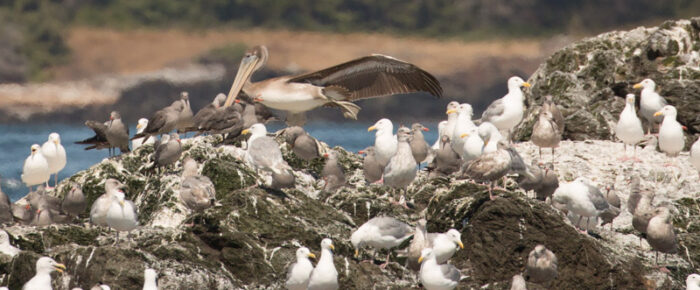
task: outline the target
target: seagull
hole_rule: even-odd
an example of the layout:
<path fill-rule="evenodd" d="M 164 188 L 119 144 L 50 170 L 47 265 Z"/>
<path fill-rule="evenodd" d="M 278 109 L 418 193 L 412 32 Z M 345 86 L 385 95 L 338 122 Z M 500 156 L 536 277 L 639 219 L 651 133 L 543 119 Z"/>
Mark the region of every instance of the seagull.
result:
<path fill-rule="evenodd" d="M 462 152 L 463 145 L 465 141 L 461 136 L 466 133 L 471 129 L 477 126 L 472 122 L 473 110 L 471 105 L 467 103 L 463 103 L 458 106 L 457 111 L 457 119 L 452 135 L 450 135 L 451 144 L 457 153 L 463 156 L 465 154 Z"/>
<path fill-rule="evenodd" d="M 150 268 L 148 268 L 144 270 L 144 281 L 143 290 L 158 290 L 157 279 L 157 273 L 154 269 Z"/>
<path fill-rule="evenodd" d="M 135 150 L 143 145 L 152 144 L 155 142 L 155 138 L 151 136 L 148 137 L 144 137 L 138 138 L 132 140 L 132 146 L 133 150 Z M 148 124 L 148 119 L 144 118 L 140 118 L 138 121 L 136 128 L 137 130 L 137 134 L 141 134 L 147 126 Z"/>
<path fill-rule="evenodd" d="M 224 103 L 226 98 L 226 95 L 222 93 L 219 93 L 212 102 L 201 109 L 194 115 L 192 119 L 193 123 L 193 129 L 197 130 L 202 129 L 202 125 L 208 121 Z"/>
<path fill-rule="evenodd" d="M 202 122 L 198 127 L 199 133 L 196 135 L 200 135 L 205 133 L 212 134 L 227 134 L 226 138 L 238 137 L 246 126 L 239 111 L 237 111 L 237 106 L 230 106 L 228 107 L 221 107 L 215 110 L 213 114 L 207 119 Z"/>
<path fill-rule="evenodd" d="M 183 162 L 183 170 L 181 180 L 182 178 L 180 189 L 180 198 L 187 207 L 195 211 L 202 211 L 212 206 L 215 200 L 215 187 L 211 180 L 208 177 L 197 174 L 198 163 L 194 159 L 187 157 Z"/>
<path fill-rule="evenodd" d="M 677 112 L 675 107 L 666 104 L 660 111 L 654 113 L 654 116 L 664 115 L 663 121 L 659 129 L 659 148 L 669 156 L 677 156 L 682 150 L 684 148 L 685 142 L 682 125 L 676 121 Z"/>
<path fill-rule="evenodd" d="M 636 144 L 643 140 L 644 134 L 642 127 L 641 121 L 637 116 L 635 110 L 635 94 L 627 94 L 625 107 L 621 113 L 615 129 L 615 135 L 624 143 L 625 156 L 621 160 L 627 160 L 626 153 L 626 146 L 629 145 L 633 146 L 634 150 L 634 158 L 636 161 Z"/>
<path fill-rule="evenodd" d="M 418 261 L 422 263 L 419 276 L 421 282 L 427 290 L 450 290 L 456 288 L 461 277 L 459 270 L 454 266 L 450 264 L 438 264 L 436 257 L 431 248 L 422 249 L 422 254 Z"/>
<path fill-rule="evenodd" d="M 607 201 L 599 189 L 591 184 L 593 183 L 584 177 L 579 177 L 572 182 L 564 185 L 560 185 L 553 195 L 553 201 L 562 204 L 566 204 L 568 210 L 579 216 L 577 226 L 580 226 L 581 221 L 584 216 L 587 218 L 586 227 L 586 232 L 588 229 L 588 223 L 591 217 L 598 217 L 602 214 L 612 211 Z"/>
<path fill-rule="evenodd" d="M 33 144 L 31 147 L 31 153 L 25 160 L 23 168 L 23 172 L 21 176 L 22 181 L 31 189 L 32 186 L 47 183 L 50 178 L 50 170 L 46 159 L 41 152 L 41 147 L 37 144 Z"/>
<path fill-rule="evenodd" d="M 483 143 L 482 154 L 485 153 L 495 152 L 497 149 L 499 141 L 506 140 L 495 125 L 489 122 L 484 122 L 479 125 L 478 130 L 478 136 L 482 139 Z"/>
<path fill-rule="evenodd" d="M 441 141 L 442 137 L 445 133 L 445 129 L 447 125 L 447 121 L 442 121 L 438 123 L 438 133 L 437 138 L 433 145 L 430 148 L 429 153 L 425 161 L 425 162 L 429 164 L 433 162 L 433 161 L 436 156 L 437 152 L 441 147 Z"/>
<path fill-rule="evenodd" d="M 154 161 L 153 168 L 160 167 L 165 167 L 169 165 L 174 164 L 179 159 L 182 154 L 182 147 L 181 140 L 177 133 L 172 133 L 166 138 L 162 138 L 156 145 L 155 151 L 153 157 Z"/>
<path fill-rule="evenodd" d="M 690 151 L 690 156 L 689 158 L 691 163 L 696 169 L 698 172 L 699 179 L 700 177 L 700 138 L 698 138 L 693 144 Z"/>
<path fill-rule="evenodd" d="M 247 142 L 246 160 L 258 170 L 262 170 L 268 172 L 280 174 L 291 171 L 291 167 L 284 160 L 278 143 L 272 138 L 266 135 L 267 131 L 265 125 L 258 123 L 253 125 L 248 129 L 243 130 L 241 134 L 251 134 Z"/>
<path fill-rule="evenodd" d="M 11 205 L 12 215 L 20 224 L 25 225 L 30 225 L 34 218 L 34 211 L 29 203 L 22 205 L 15 203 Z"/>
<path fill-rule="evenodd" d="M 426 92 L 438 98 L 442 96 L 442 88 L 435 77 L 415 65 L 387 56 L 376 54 L 356 59 L 322 70 L 294 76 L 283 76 L 252 83 L 250 79 L 251 75 L 266 64 L 269 52 L 265 46 L 256 46 L 246 52 L 242 60 L 224 106 L 230 106 L 241 90 L 247 95 L 270 108 L 288 112 L 287 121 L 294 125 L 302 125 L 305 119 L 304 113 L 320 106 L 335 107 L 340 108 L 346 118 L 356 119 L 360 107 L 351 102 L 362 99 L 417 92 Z"/>
<path fill-rule="evenodd" d="M 166 134 L 175 129 L 181 112 L 185 109 L 185 105 L 180 100 L 176 100 L 170 105 L 160 110 L 156 111 L 153 116 L 148 119 L 148 123 L 143 132 L 135 135 L 131 138 L 132 140 L 143 137 L 149 137 L 155 135 L 161 135 Z"/>
<path fill-rule="evenodd" d="M 393 123 L 388 119 L 384 118 L 379 120 L 372 126 L 368 128 L 368 132 L 371 131 L 376 130 L 374 147 L 375 155 L 375 159 L 383 169 L 386 167 L 392 157 L 396 154 L 398 145 L 397 136 L 393 134 Z"/>
<path fill-rule="evenodd" d="M 324 154 L 326 161 L 323 168 L 321 173 L 322 177 L 325 182 L 324 189 L 325 191 L 334 192 L 338 189 L 342 187 L 346 184 L 346 180 L 345 173 L 342 166 L 339 163 L 337 154 L 334 150 Z"/>
<path fill-rule="evenodd" d="M 105 133 L 106 138 L 111 148 L 112 147 L 119 148 L 121 153 L 129 152 L 129 132 L 128 127 L 122 122 L 121 115 L 116 111 L 112 111 L 110 114 L 110 120 L 108 123 Z"/>
<path fill-rule="evenodd" d="M 409 144 L 415 161 L 419 165 L 426 160 L 430 150 L 430 147 L 426 141 L 422 131 L 428 131 L 430 130 L 419 123 L 414 123 L 411 127 L 412 134 L 413 138 L 411 140 Z"/>
<path fill-rule="evenodd" d="M 543 110 L 549 111 L 552 115 L 557 126 L 559 130 L 559 134 L 560 136 L 564 134 L 565 127 L 565 123 L 564 118 L 561 112 L 558 107 L 553 101 L 553 96 L 551 95 L 547 95 L 545 96 L 545 100 L 543 103 Z"/>
<path fill-rule="evenodd" d="M 87 202 L 84 195 L 82 190 L 79 184 L 75 183 L 71 183 L 71 188 L 65 196 L 62 203 L 61 208 L 65 213 L 74 217 L 77 217 L 84 212 L 87 206 Z"/>
<path fill-rule="evenodd" d="M 420 270 L 420 264 L 418 261 L 424 248 L 430 248 L 431 246 L 429 239 L 428 241 L 427 223 L 426 219 L 423 218 L 418 221 L 410 244 L 409 244 L 407 261 L 407 267 L 413 270 Z"/>
<path fill-rule="evenodd" d="M 283 130 L 282 135 L 284 136 L 285 140 L 291 147 L 294 154 L 304 160 L 309 161 L 320 156 L 319 151 L 318 144 L 317 140 L 308 134 L 302 127 L 297 126 L 293 126 L 287 128 Z"/>
<path fill-rule="evenodd" d="M 693 273 L 688 276 L 686 280 L 686 290 L 700 290 L 700 275 L 695 273 Z"/>
<path fill-rule="evenodd" d="M 620 199 L 614 191 L 614 185 L 607 185 L 606 188 L 605 198 L 609 205 L 610 206 L 610 210 L 601 214 L 600 217 L 602 221 L 601 226 L 609 223 L 611 231 L 613 227 L 613 220 L 620 214 L 621 210 L 621 203 Z"/>
<path fill-rule="evenodd" d="M 355 249 L 355 258 L 359 257 L 359 250 L 366 245 L 378 249 L 390 249 L 399 246 L 406 240 L 412 236 L 413 230 L 410 226 L 392 217 L 381 216 L 373 218 L 366 222 L 351 234 L 351 242 Z M 379 267 L 384 268 L 388 265 L 391 251 L 387 255 L 386 262 Z"/>
<path fill-rule="evenodd" d="M 2 230 L 0 230 L 0 254 L 9 255 L 7 256 L 13 257 L 20 253 L 22 251 L 21 250 L 10 244 L 9 235 L 6 231 Z"/>
<path fill-rule="evenodd" d="M 190 105 L 189 96 L 188 92 L 184 91 L 180 93 L 180 102 L 182 106 L 182 110 L 179 113 L 175 127 L 179 133 L 186 133 L 189 128 L 193 127 L 194 124 L 193 119 L 193 112 Z"/>
<path fill-rule="evenodd" d="M 439 264 L 447 263 L 448 260 L 455 254 L 458 249 L 456 248 L 464 249 L 464 246 L 461 240 L 461 234 L 458 230 L 454 229 L 450 229 L 444 233 L 432 233 L 428 234 L 428 238 L 437 262 Z"/>
<path fill-rule="evenodd" d="M 57 179 L 58 173 L 65 167 L 66 163 L 66 155 L 65 148 L 61 145 L 60 134 L 53 132 L 48 136 L 48 141 L 43 144 L 41 150 L 42 155 L 46 158 L 48 165 L 50 173 L 55 175 L 55 181 L 54 186 L 57 186 Z M 48 182 L 47 182 L 46 186 L 49 187 Z"/>
<path fill-rule="evenodd" d="M 646 230 L 648 225 L 649 220 L 653 217 L 653 212 L 656 208 L 651 204 L 655 196 L 654 192 L 650 191 L 642 191 L 640 187 L 640 179 L 638 176 L 634 176 L 631 181 L 630 192 L 628 199 L 627 210 L 633 215 L 632 224 L 634 228 L 642 234 L 646 234 Z M 641 247 L 642 237 L 640 234 L 639 241 Z"/>
<path fill-rule="evenodd" d="M 656 122 L 654 114 L 659 111 L 667 104 L 666 100 L 662 97 L 655 91 L 656 85 L 654 81 L 650 79 L 645 79 L 642 81 L 634 85 L 633 88 L 638 89 L 643 88 L 641 92 L 640 109 L 640 115 L 648 122 L 648 127 L 647 134 L 650 134 L 652 127 L 655 127 Z"/>
<path fill-rule="evenodd" d="M 522 159 L 522 158 L 514 148 L 505 146 L 504 140 L 498 143 L 499 147 L 496 151 L 483 154 L 471 162 L 467 167 L 465 172 L 467 176 L 479 181 L 489 181 L 490 183 L 488 190 L 490 199 L 494 199 L 492 192 L 495 181 L 503 177 L 509 173 L 513 173 L 524 174 L 532 177 Z M 489 142 L 488 140 L 484 142 Z"/>
<path fill-rule="evenodd" d="M 446 112 L 447 118 L 447 123 L 444 132 L 439 136 L 446 135 L 451 139 L 454 134 L 455 129 L 457 125 L 458 117 L 458 110 L 460 105 L 457 101 L 453 101 L 449 103 L 448 103 Z"/>
<path fill-rule="evenodd" d="M 400 189 L 405 193 L 408 187 L 415 178 L 417 174 L 417 163 L 413 156 L 409 142 L 411 141 L 411 130 L 405 127 L 401 127 L 397 132 L 397 137 L 398 143 L 396 153 L 392 156 L 384 170 L 384 184 L 390 187 Z M 400 200 L 402 200 L 401 204 L 406 207 L 404 195 Z"/>
<path fill-rule="evenodd" d="M 443 176 L 447 176 L 451 174 L 460 170 L 462 161 L 460 156 L 452 149 L 449 137 L 446 135 L 442 135 L 441 148 L 437 150 L 435 158 L 433 161 L 433 163 L 428 165 L 429 171 L 432 167 L 433 169 L 429 177 Z"/>
<path fill-rule="evenodd" d="M 309 280 L 308 289 L 311 290 L 335 290 L 339 288 L 337 278 L 338 274 L 333 261 L 333 252 L 335 249 L 331 239 L 326 238 L 322 240 L 321 245 L 322 252 L 318 263 L 311 273 Z"/>
<path fill-rule="evenodd" d="M 103 122 L 89 120 L 85 122 L 85 126 L 91 128 L 95 134 L 94 136 L 83 140 L 75 142 L 75 144 L 83 144 L 85 145 L 90 144 L 91 146 L 86 147 L 85 150 L 97 149 L 101 149 L 108 148 L 110 157 L 112 154 L 112 148 L 107 140 L 106 135 L 107 128 L 109 124 L 109 121 Z"/>
<path fill-rule="evenodd" d="M 481 122 L 489 122 L 496 126 L 500 132 L 508 136 L 508 141 L 511 138 L 510 133 L 513 128 L 520 123 L 523 117 L 524 107 L 524 95 L 520 87 L 531 87 L 531 85 L 519 77 L 513 76 L 507 81 L 508 89 L 508 93 L 503 97 L 490 104 L 482 114 Z"/>
<path fill-rule="evenodd" d="M 516 180 L 518 184 L 526 193 L 531 190 L 536 192 L 542 185 L 544 177 L 544 172 L 540 166 L 537 160 L 533 159 L 531 162 L 531 165 L 527 165 L 527 171 L 531 173 L 532 177 L 526 176 L 527 175 L 518 176 Z"/>
<path fill-rule="evenodd" d="M 103 194 L 94 201 L 91 207 L 90 216 L 90 222 L 95 225 L 102 226 L 108 226 L 106 219 L 107 214 L 111 206 L 112 202 L 112 198 L 115 194 L 125 187 L 121 182 L 115 179 L 110 178 L 105 181 L 105 193 Z"/>
<path fill-rule="evenodd" d="M 658 253 L 660 252 L 664 253 L 664 258 L 666 254 L 674 254 L 678 252 L 678 242 L 673 227 L 672 217 L 670 211 L 667 207 L 658 207 L 653 211 L 653 216 L 649 221 L 646 232 L 647 236 L 647 240 L 652 248 L 656 251 L 655 259 L 658 266 Z"/>
<path fill-rule="evenodd" d="M 310 276 L 314 268 L 309 258 L 317 258 L 308 248 L 304 247 L 299 247 L 296 252 L 296 262 L 290 266 L 288 271 L 287 280 L 285 284 L 286 288 L 290 290 L 306 290 L 308 286 L 309 282 Z"/>
<path fill-rule="evenodd" d="M 125 200 L 125 195 L 123 191 L 114 191 L 111 202 L 105 218 L 107 225 L 117 231 L 117 237 L 115 244 L 119 242 L 119 231 L 125 231 L 129 232 L 138 226 L 138 216 L 136 207 L 131 200 Z"/>
<path fill-rule="evenodd" d="M 12 204 L 8 196 L 3 192 L 1 188 L 0 189 L 0 225 L 5 224 L 9 224 L 13 223 L 12 206 Z"/>
<path fill-rule="evenodd" d="M 527 290 L 527 285 L 525 280 L 522 275 L 518 274 L 515 274 L 512 279 L 511 286 L 510 290 Z"/>
<path fill-rule="evenodd" d="M 366 154 L 363 160 L 363 173 L 365 180 L 369 183 L 373 183 L 380 180 L 382 176 L 383 170 L 381 166 L 376 160 L 375 152 L 373 145 L 357 152 L 360 154 Z"/>
<path fill-rule="evenodd" d="M 556 255 L 543 245 L 539 244 L 529 253 L 526 267 L 525 276 L 526 280 L 536 283 L 544 284 L 557 278 L 558 272 L 557 268 L 558 264 Z"/>
<path fill-rule="evenodd" d="M 533 126 L 531 138 L 532 143 L 538 146 L 540 160 L 542 157 L 541 150 L 543 147 L 552 149 L 552 162 L 554 162 L 554 151 L 561 140 L 561 130 L 559 129 L 555 119 L 551 112 L 542 108 L 539 113 L 537 122 Z"/>
<path fill-rule="evenodd" d="M 50 272 L 57 271 L 61 273 L 66 269 L 65 265 L 57 263 L 56 261 L 49 257 L 42 257 L 37 260 L 36 265 L 36 273 L 28 282 L 23 285 L 22 290 L 50 290 L 52 289 Z"/>
<path fill-rule="evenodd" d="M 474 126 L 458 137 L 464 139 L 461 157 L 465 164 L 466 165 L 473 160 L 479 157 L 483 152 L 484 146 L 484 142 L 479 135 L 479 131 L 478 127 Z"/>

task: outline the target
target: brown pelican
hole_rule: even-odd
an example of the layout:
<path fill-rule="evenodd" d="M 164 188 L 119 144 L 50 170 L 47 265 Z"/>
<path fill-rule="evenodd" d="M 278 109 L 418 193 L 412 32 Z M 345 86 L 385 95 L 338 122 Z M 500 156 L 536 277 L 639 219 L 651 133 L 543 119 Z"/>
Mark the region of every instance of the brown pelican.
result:
<path fill-rule="evenodd" d="M 230 106 L 241 90 L 251 97 L 270 108 L 289 112 L 288 123 L 304 124 L 304 112 L 322 106 L 339 107 L 346 118 L 356 119 L 360 108 L 352 102 L 361 99 L 416 92 L 426 92 L 439 98 L 442 94 L 442 89 L 437 79 L 427 72 L 412 64 L 401 61 L 392 57 L 376 54 L 359 58 L 328 68 L 319 71 L 290 76 L 284 76 L 253 83 L 250 80 L 251 75 L 266 64 L 268 57 L 268 49 L 264 46 L 256 46 L 246 52 L 240 64 L 239 69 L 224 106 Z"/>

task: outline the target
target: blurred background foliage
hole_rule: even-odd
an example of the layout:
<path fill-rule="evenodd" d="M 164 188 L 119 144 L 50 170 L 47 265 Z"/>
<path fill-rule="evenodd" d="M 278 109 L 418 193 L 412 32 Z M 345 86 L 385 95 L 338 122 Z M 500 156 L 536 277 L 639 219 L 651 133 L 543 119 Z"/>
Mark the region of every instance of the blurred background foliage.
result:
<path fill-rule="evenodd" d="M 96 26 L 123 29 L 131 29 L 143 27 L 196 29 L 224 27 L 245 28 L 252 27 L 341 32 L 372 32 L 433 37 L 451 37 L 471 39 L 526 37 L 540 37 L 559 33 L 576 34 L 591 34 L 612 28 L 648 24 L 664 19 L 689 17 L 700 12 L 700 0 L 574 0 L 570 1 L 552 0 L 381 0 L 326 0 L 322 1 L 302 0 L 42 0 L 0 0 L 0 39 L 4 40 L 0 52 L 0 66 L 10 68 L 2 70 L 6 79 L 41 81 L 51 78 L 44 70 L 64 61 L 69 53 L 62 34 L 71 26 Z"/>

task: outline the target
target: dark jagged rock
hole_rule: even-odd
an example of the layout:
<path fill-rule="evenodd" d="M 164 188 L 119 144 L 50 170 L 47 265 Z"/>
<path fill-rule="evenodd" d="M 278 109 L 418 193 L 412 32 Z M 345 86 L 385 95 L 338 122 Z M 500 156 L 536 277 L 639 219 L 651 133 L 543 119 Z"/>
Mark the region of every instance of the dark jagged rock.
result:
<path fill-rule="evenodd" d="M 689 136 L 700 131 L 700 88 L 700 56 L 697 52 L 700 48 L 700 16 L 689 20 L 667 21 L 658 27 L 646 28 L 642 27 L 627 31 L 614 31 L 574 43 L 556 52 L 541 65 L 528 81 L 533 85 L 531 90 L 526 93 L 526 100 L 529 104 L 525 118 L 514 134 L 517 140 L 528 140 L 538 109 L 547 94 L 554 95 L 554 101 L 562 107 L 566 122 L 564 137 L 573 140 L 596 139 L 610 139 L 617 119 L 624 106 L 624 98 L 629 92 L 639 96 L 640 91 L 632 88 L 634 84 L 646 78 L 656 81 L 658 92 L 672 105 L 678 108 L 678 121 L 688 127 Z"/>

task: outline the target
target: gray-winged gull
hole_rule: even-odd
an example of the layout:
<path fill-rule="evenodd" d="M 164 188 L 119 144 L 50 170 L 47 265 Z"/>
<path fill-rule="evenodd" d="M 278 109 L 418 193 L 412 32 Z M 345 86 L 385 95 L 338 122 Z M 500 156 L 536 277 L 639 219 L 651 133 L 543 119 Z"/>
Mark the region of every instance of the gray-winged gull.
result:
<path fill-rule="evenodd" d="M 384 170 L 384 184 L 393 188 L 396 188 L 402 191 L 402 195 L 399 199 L 402 200 L 401 205 L 406 206 L 404 196 L 408 186 L 415 178 L 417 174 L 417 163 L 412 154 L 410 145 L 411 131 L 405 127 L 401 127 L 397 132 L 397 137 L 398 143 L 396 153 L 392 156 Z"/>
<path fill-rule="evenodd" d="M 491 103 L 483 113 L 482 112 L 481 122 L 489 122 L 495 125 L 499 131 L 505 132 L 509 141 L 511 139 L 510 132 L 523 118 L 524 108 L 524 95 L 520 87 L 530 87 L 531 85 L 519 77 L 513 76 L 507 80 L 508 93 L 503 97 Z"/>
<path fill-rule="evenodd" d="M 553 200 L 557 202 L 557 203 L 566 204 L 569 211 L 579 216 L 577 226 L 580 226 L 580 223 L 583 217 L 587 217 L 586 228 L 586 232 L 588 229 L 588 221 L 592 218 L 598 217 L 602 214 L 612 211 L 602 192 L 587 179 L 583 177 L 579 177 L 572 182 L 564 185 L 560 185 L 553 195 Z"/>
<path fill-rule="evenodd" d="M 5 231 L 4 230 L 0 230 L 0 254 L 8 255 L 12 257 L 16 256 L 21 250 L 11 245 L 9 238 L 9 234 Z"/>
<path fill-rule="evenodd" d="M 154 269 L 150 268 L 148 268 L 144 270 L 144 281 L 143 290 L 158 290 L 157 279 L 157 273 Z"/>
<path fill-rule="evenodd" d="M 52 290 L 51 280 L 51 276 L 50 274 L 54 271 L 62 272 L 66 269 L 65 265 L 58 263 L 50 257 L 42 257 L 37 260 L 36 265 L 36 272 L 34 276 L 27 282 L 23 285 L 22 290 Z"/>
<path fill-rule="evenodd" d="M 429 131 L 429 129 L 419 123 L 414 123 L 411 127 L 413 137 L 410 142 L 411 151 L 415 161 L 419 165 L 426 160 L 430 150 L 430 147 L 426 141 L 422 131 Z"/>
<path fill-rule="evenodd" d="M 362 247 L 367 246 L 377 249 L 390 249 L 399 246 L 407 239 L 412 236 L 413 230 L 410 226 L 392 217 L 381 216 L 373 218 L 366 222 L 351 234 L 351 242 L 355 249 L 355 257 L 359 257 L 359 251 Z M 386 262 L 380 267 L 384 268 L 389 262 L 391 251 L 387 255 Z"/>
<path fill-rule="evenodd" d="M 460 170 L 462 161 L 459 155 L 451 146 L 450 138 L 446 135 L 442 135 L 441 148 L 436 151 L 436 155 L 432 163 L 428 165 L 429 170 L 432 170 L 430 174 L 430 178 L 442 176 L 447 176 L 451 174 Z"/>
<path fill-rule="evenodd" d="M 363 161 L 363 174 L 367 183 L 373 183 L 380 180 L 382 178 L 383 170 L 382 166 L 376 161 L 375 151 L 373 145 L 357 152 L 360 154 L 365 154 Z"/>
<path fill-rule="evenodd" d="M 212 206 L 216 198 L 215 194 L 216 194 L 214 185 L 208 177 L 197 174 L 198 164 L 194 159 L 187 157 L 183 163 L 182 179 L 180 189 L 180 198 L 187 207 L 195 211 L 201 211 Z"/>
<path fill-rule="evenodd" d="M 622 160 L 627 160 L 626 152 L 627 152 L 626 148 L 628 144 L 634 148 L 634 154 L 633 158 L 636 158 L 636 144 L 643 140 L 644 134 L 641 121 L 637 116 L 635 110 L 635 94 L 628 94 L 626 97 L 625 107 L 621 113 L 615 128 L 615 133 L 618 139 L 619 139 L 623 142 L 625 151 Z"/>
<path fill-rule="evenodd" d="M 304 247 L 299 247 L 296 252 L 296 262 L 291 265 L 288 270 L 287 279 L 285 285 L 287 289 L 292 290 L 306 290 L 308 286 L 309 282 L 310 276 L 314 268 L 309 258 L 317 258 L 308 248 Z"/>
<path fill-rule="evenodd" d="M 125 231 L 129 232 L 138 226 L 138 218 L 137 209 L 133 202 L 125 199 L 125 194 L 121 191 L 116 191 L 112 196 L 112 200 L 109 209 L 105 218 L 107 225 L 117 231 L 117 239 L 115 243 L 119 242 L 119 231 Z"/>
<path fill-rule="evenodd" d="M 524 275 L 526 279 L 531 282 L 543 284 L 556 279 L 558 272 L 558 262 L 555 254 L 544 246 L 540 244 L 535 247 L 529 254 Z"/>
<path fill-rule="evenodd" d="M 337 278 L 338 274 L 333 261 L 333 250 L 335 249 L 331 239 L 326 238 L 321 241 L 321 255 L 318 263 L 310 275 L 309 281 L 308 290 L 334 290 L 339 288 L 338 282 Z"/>
<path fill-rule="evenodd" d="M 675 107 L 668 105 L 663 107 L 660 111 L 656 112 L 654 116 L 664 115 L 663 121 L 659 129 L 658 145 L 660 150 L 664 152 L 669 156 L 677 156 L 682 150 L 685 144 L 685 140 L 683 132 L 683 126 L 676 121 L 677 111 Z"/>
<path fill-rule="evenodd" d="M 152 144 L 155 142 L 155 138 L 152 136 L 148 136 L 150 137 L 143 137 L 137 138 L 132 140 L 132 149 L 135 150 L 143 145 Z M 137 123 L 136 130 L 137 128 L 137 134 L 143 133 L 144 129 L 147 127 L 148 123 L 148 119 L 144 118 L 140 118 Z"/>
<path fill-rule="evenodd" d="M 62 210 L 67 214 L 72 216 L 77 217 L 84 212 L 87 206 L 87 202 L 80 186 L 78 183 L 70 183 L 71 188 L 66 195 L 65 195 L 61 205 Z"/>
<path fill-rule="evenodd" d="M 193 127 L 194 124 L 193 119 L 193 112 L 190 105 L 189 96 L 188 92 L 184 91 L 180 95 L 180 100 L 179 100 L 182 105 L 182 109 L 179 113 L 175 128 L 180 133 L 186 133 L 189 128 Z"/>
<path fill-rule="evenodd" d="M 11 207 L 13 217 L 22 225 L 29 225 L 33 221 L 34 215 L 34 210 L 29 203 L 23 204 L 13 203 Z"/>
<path fill-rule="evenodd" d="M 294 154 L 302 159 L 307 161 L 311 160 L 320 156 L 317 141 L 312 137 L 301 127 L 298 126 L 295 126 L 284 129 L 282 134 L 285 138 L 286 142 L 290 145 Z"/>
<path fill-rule="evenodd" d="M 368 128 L 368 132 L 371 131 L 376 130 L 374 147 L 375 153 L 375 160 L 380 164 L 383 169 L 388 164 L 390 159 L 396 154 L 398 143 L 397 136 L 393 134 L 393 123 L 388 119 L 384 118 L 379 120 L 372 126 Z"/>
<path fill-rule="evenodd" d="M 57 178 L 58 174 L 65 166 L 67 161 L 65 148 L 62 146 L 60 136 L 58 133 L 53 132 L 49 136 L 47 141 L 43 144 L 41 149 L 42 155 L 46 158 L 48 165 L 50 174 L 55 174 L 55 181 L 54 186 L 58 185 Z M 47 185 L 48 188 L 48 182 Z"/>
<path fill-rule="evenodd" d="M 456 288 L 460 280 L 461 275 L 458 269 L 454 266 L 450 264 L 438 264 L 436 257 L 431 248 L 422 249 L 422 254 L 418 261 L 422 262 L 419 277 L 421 282 L 426 289 L 431 290 L 448 290 Z"/>
<path fill-rule="evenodd" d="M 461 240 L 461 234 L 458 230 L 454 229 L 450 229 L 444 233 L 432 233 L 428 234 L 428 238 L 434 254 L 438 263 L 441 264 L 445 263 L 455 254 L 459 247 L 460 249 L 464 249 L 464 246 Z"/>
<path fill-rule="evenodd" d="M 153 156 L 154 162 L 154 167 L 165 167 L 176 162 L 180 157 L 182 153 L 182 146 L 181 141 L 177 133 L 171 133 L 168 138 L 163 138 L 158 142 Z"/>
<path fill-rule="evenodd" d="M 266 135 L 267 131 L 265 125 L 258 123 L 253 125 L 248 129 L 243 130 L 242 134 L 251 134 L 247 142 L 246 160 L 256 168 L 256 169 L 280 174 L 291 170 L 291 168 L 284 160 L 278 143 L 272 138 Z"/>
<path fill-rule="evenodd" d="M 202 129 L 204 124 L 208 122 L 217 111 L 221 107 L 225 101 L 226 95 L 219 93 L 214 99 L 211 103 L 205 106 L 196 113 L 193 117 L 193 126 L 192 130 L 198 130 Z"/>
<path fill-rule="evenodd" d="M 46 159 L 41 152 L 41 147 L 37 144 L 33 144 L 31 147 L 31 153 L 25 160 L 23 168 L 23 172 L 21 176 L 22 181 L 30 188 L 35 185 L 39 185 L 47 183 L 50 178 L 50 172 L 47 160 Z"/>
<path fill-rule="evenodd" d="M 666 254 L 674 254 L 678 252 L 678 242 L 674 231 L 672 217 L 669 208 L 665 207 L 658 207 L 653 211 L 653 216 L 649 221 L 647 228 L 647 240 L 652 248 L 656 251 L 656 262 L 658 265 L 658 253 L 660 252 L 664 253 L 664 258 Z"/>
<path fill-rule="evenodd" d="M 181 112 L 184 110 L 184 105 L 180 100 L 176 100 L 170 105 L 162 109 L 155 112 L 154 115 L 149 118 L 147 126 L 142 133 L 137 134 L 130 139 L 133 139 L 150 136 L 166 134 L 175 129 Z"/>
<path fill-rule="evenodd" d="M 112 111 L 110 114 L 110 120 L 108 123 L 105 135 L 110 147 L 119 148 L 121 153 L 125 153 L 130 151 L 129 146 L 129 132 L 128 127 L 123 122 L 120 114 L 116 111 Z"/>
<path fill-rule="evenodd" d="M 650 79 L 646 79 L 634 85 L 633 88 L 637 89 L 642 88 L 640 102 L 640 114 L 647 122 L 648 127 L 647 129 L 647 133 L 651 133 L 651 129 L 654 127 L 657 122 L 654 115 L 657 112 L 667 105 L 666 100 L 657 93 L 655 91 L 656 85 L 654 81 Z"/>
<path fill-rule="evenodd" d="M 342 166 L 339 164 L 337 152 L 331 150 L 324 154 L 326 161 L 322 170 L 321 174 L 322 178 L 325 182 L 323 190 L 333 192 L 342 187 L 346 184 L 346 180 L 345 173 Z"/>
<path fill-rule="evenodd" d="M 75 144 L 92 145 L 83 149 L 87 150 L 96 149 L 101 149 L 108 148 L 110 157 L 112 154 L 112 149 L 107 140 L 106 137 L 107 126 L 109 125 L 109 121 L 103 122 L 89 120 L 85 122 L 85 126 L 89 127 L 95 134 L 94 136 L 83 140 L 74 142 Z"/>
<path fill-rule="evenodd" d="M 110 178 L 105 181 L 105 193 L 103 194 L 94 201 L 91 207 L 90 216 L 90 222 L 95 225 L 102 226 L 108 226 L 106 219 L 107 213 L 111 207 L 112 201 L 112 196 L 117 192 L 121 190 L 124 186 L 121 182 L 115 179 Z"/>

